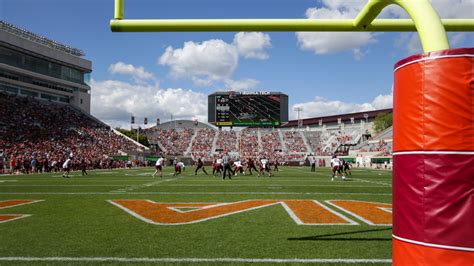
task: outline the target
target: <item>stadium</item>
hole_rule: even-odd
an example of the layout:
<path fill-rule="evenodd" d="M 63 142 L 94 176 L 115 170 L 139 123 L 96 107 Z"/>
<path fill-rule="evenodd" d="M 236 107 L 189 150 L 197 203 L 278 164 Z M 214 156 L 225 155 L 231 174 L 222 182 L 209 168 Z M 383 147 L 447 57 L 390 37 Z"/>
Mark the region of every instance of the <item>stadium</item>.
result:
<path fill-rule="evenodd" d="M 197 64 L 198 71 L 186 81 L 179 81 L 191 68 L 180 63 L 188 48 L 199 55 L 192 60 L 208 60 L 198 54 L 210 47 L 188 41 L 180 49 L 169 46 L 158 60 L 159 67 L 170 67 L 170 75 L 157 78 L 151 71 L 120 62 L 104 68 L 106 49 L 86 55 L 86 51 L 60 42 L 58 36 L 49 37 L 0 19 L 0 265 L 189 265 L 293 265 L 306 264 L 331 265 L 474 265 L 473 193 L 474 159 L 473 80 L 474 48 L 427 49 L 423 35 L 421 41 L 425 52 L 398 61 L 393 68 L 393 105 L 362 104 L 334 111 L 329 107 L 342 102 L 316 98 L 321 107 L 305 102 L 297 89 L 260 89 L 252 79 L 246 79 L 243 87 L 217 66 L 210 75 L 204 65 Z M 219 20 L 146 20 L 124 19 L 123 0 L 116 0 L 114 16 L 107 30 L 115 32 L 234 31 L 297 31 L 303 27 L 315 27 L 315 32 L 330 26 L 330 31 L 353 31 L 346 26 L 292 24 L 291 20 L 246 22 Z M 230 43 L 209 40 L 217 45 L 211 54 L 223 49 L 237 60 L 267 60 L 266 50 L 252 50 L 239 42 L 239 32 Z M 416 31 L 411 22 L 373 21 L 377 12 L 363 29 L 373 31 Z M 438 19 L 445 30 L 474 32 L 474 21 L 470 19 Z M 161 84 L 192 84 L 195 90 L 164 89 Z M 271 73 L 271 79 L 289 79 L 290 73 L 274 73 L 259 66 L 264 73 Z M 363 14 L 371 11 L 370 2 L 357 8 Z M 112 75 L 129 75 L 131 79 L 110 80 Z M 116 97 L 130 86 L 122 104 Z M 102 47 L 99 35 L 89 47 Z M 21 21 L 19 13 L 12 13 L 10 20 Z M 171 104 L 162 100 L 174 91 Z M 25 7 L 5 4 L 13 10 Z M 469 44 L 469 40 L 458 38 L 463 45 Z M 225 90 L 212 84 L 225 83 Z M 223 53 L 219 59 L 229 64 Z"/>

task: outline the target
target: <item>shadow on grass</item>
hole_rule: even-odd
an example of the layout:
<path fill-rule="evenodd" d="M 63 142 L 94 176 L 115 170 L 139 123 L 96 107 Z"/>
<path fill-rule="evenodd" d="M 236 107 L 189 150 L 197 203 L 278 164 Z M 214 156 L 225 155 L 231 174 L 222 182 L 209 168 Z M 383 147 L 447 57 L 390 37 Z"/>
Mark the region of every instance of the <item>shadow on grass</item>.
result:
<path fill-rule="evenodd" d="M 374 232 L 386 231 L 390 231 L 392 230 L 391 226 L 390 228 L 377 229 L 365 230 L 353 231 L 343 232 L 331 234 L 320 235 L 304 237 L 294 238 L 288 238 L 288 240 L 292 241 L 296 240 L 303 241 L 309 241 L 307 240 L 316 241 L 391 241 L 392 239 L 391 237 L 387 238 L 368 238 L 370 237 L 365 238 L 365 237 L 354 238 L 346 237 L 348 238 L 335 237 L 333 236 L 349 235 L 365 233 Z"/>

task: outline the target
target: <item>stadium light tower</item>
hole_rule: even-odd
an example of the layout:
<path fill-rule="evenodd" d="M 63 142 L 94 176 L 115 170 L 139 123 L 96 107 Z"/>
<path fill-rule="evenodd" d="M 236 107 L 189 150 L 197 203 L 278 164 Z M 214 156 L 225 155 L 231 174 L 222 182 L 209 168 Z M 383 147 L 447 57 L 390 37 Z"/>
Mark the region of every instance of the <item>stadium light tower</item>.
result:
<path fill-rule="evenodd" d="M 294 110 L 295 111 L 299 114 L 297 116 L 298 122 L 298 128 L 300 128 L 300 112 L 303 111 L 303 108 L 298 106 L 299 107 L 295 107 Z"/>

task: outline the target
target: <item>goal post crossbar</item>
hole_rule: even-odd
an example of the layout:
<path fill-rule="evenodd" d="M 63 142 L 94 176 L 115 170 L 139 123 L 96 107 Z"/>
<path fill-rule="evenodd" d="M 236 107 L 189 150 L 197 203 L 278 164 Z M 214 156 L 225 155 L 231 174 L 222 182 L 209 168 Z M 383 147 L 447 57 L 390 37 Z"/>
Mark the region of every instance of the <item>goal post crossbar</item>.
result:
<path fill-rule="evenodd" d="M 425 52 L 449 49 L 449 44 L 446 31 L 455 31 L 459 32 L 474 31 L 474 19 L 469 18 L 463 19 L 440 19 L 429 0 L 370 0 L 355 19 L 124 19 L 124 0 L 115 0 L 115 7 L 114 18 L 109 22 L 112 32 L 224 32 L 247 31 L 290 32 L 298 31 L 319 32 L 418 32 Z M 412 19 L 375 19 L 385 7 L 392 4 L 400 5 Z"/>

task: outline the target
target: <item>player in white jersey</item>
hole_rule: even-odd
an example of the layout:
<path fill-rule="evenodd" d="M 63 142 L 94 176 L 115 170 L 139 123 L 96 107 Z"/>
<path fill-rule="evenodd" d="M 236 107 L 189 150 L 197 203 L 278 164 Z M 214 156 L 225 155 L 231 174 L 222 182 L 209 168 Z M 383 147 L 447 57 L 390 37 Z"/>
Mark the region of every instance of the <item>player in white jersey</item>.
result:
<path fill-rule="evenodd" d="M 242 174 L 244 173 L 243 171 L 243 167 L 241 162 L 238 158 L 234 163 L 234 172 L 235 174 L 233 175 L 237 176 L 238 173 Z"/>
<path fill-rule="evenodd" d="M 331 165 L 333 174 L 332 177 L 332 181 L 334 181 L 334 177 L 335 179 L 336 175 L 338 176 L 342 176 L 342 179 L 345 179 L 345 177 L 342 173 L 342 164 L 338 157 L 335 155 L 334 155 L 331 160 Z"/>
<path fill-rule="evenodd" d="M 160 158 L 156 161 L 155 166 L 156 169 L 153 175 L 154 178 L 155 176 L 159 171 L 160 173 L 160 177 L 163 177 L 163 174 L 162 169 L 164 165 L 164 158 L 160 156 Z"/>
<path fill-rule="evenodd" d="M 269 164 L 269 160 L 265 158 L 263 158 L 260 160 L 260 164 L 261 163 L 259 176 L 264 174 L 265 171 L 269 173 L 268 176 L 271 177 L 272 175 L 271 169 Z"/>
<path fill-rule="evenodd" d="M 68 158 L 63 164 L 62 166 L 63 170 L 63 174 L 62 177 L 65 178 L 69 178 L 71 159 L 72 158 Z"/>
<path fill-rule="evenodd" d="M 182 171 L 184 171 L 185 166 L 183 162 L 178 162 L 175 166 L 175 174 L 174 172 L 173 176 L 177 176 L 177 175 L 181 174 Z"/>
<path fill-rule="evenodd" d="M 223 170 L 223 165 L 222 160 L 223 159 L 220 158 L 216 159 L 214 164 L 213 165 L 213 175 L 216 176 L 220 176 L 220 175 Z"/>

